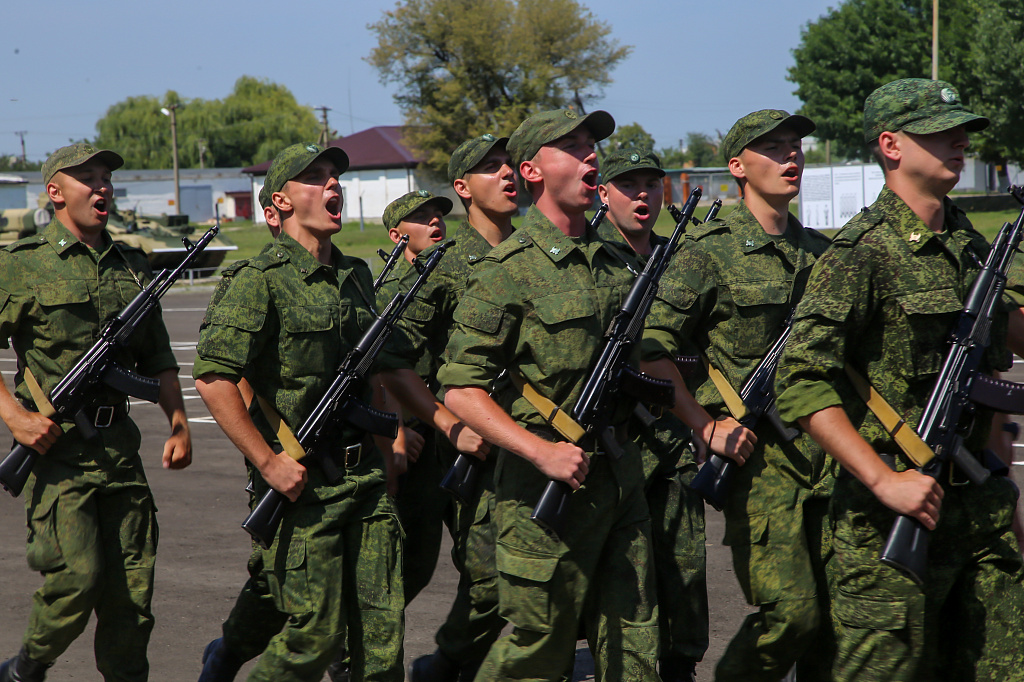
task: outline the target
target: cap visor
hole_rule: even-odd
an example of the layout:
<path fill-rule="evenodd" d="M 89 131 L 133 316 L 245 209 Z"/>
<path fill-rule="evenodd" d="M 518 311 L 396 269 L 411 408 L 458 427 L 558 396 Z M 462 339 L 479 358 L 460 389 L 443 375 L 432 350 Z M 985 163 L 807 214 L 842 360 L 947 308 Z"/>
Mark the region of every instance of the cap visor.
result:
<path fill-rule="evenodd" d="M 582 120 L 582 124 L 586 125 L 595 139 L 595 141 L 600 141 L 606 139 L 614 132 L 615 126 L 614 118 L 607 112 L 602 110 L 598 110 L 590 113 Z"/>

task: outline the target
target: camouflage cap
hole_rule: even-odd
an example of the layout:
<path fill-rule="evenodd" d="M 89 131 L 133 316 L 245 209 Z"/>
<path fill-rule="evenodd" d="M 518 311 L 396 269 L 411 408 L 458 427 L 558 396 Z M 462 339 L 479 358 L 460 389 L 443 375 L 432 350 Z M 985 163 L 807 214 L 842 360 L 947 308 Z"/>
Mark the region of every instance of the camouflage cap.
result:
<path fill-rule="evenodd" d="M 524 120 L 510 136 L 507 147 L 516 168 L 524 161 L 532 159 L 541 147 L 568 134 L 581 125 L 586 125 L 597 142 L 604 139 L 614 131 L 615 123 L 611 115 L 601 110 L 582 116 L 572 109 L 560 109 L 538 113 Z"/>
<path fill-rule="evenodd" d="M 267 190 L 267 185 L 265 184 L 260 190 L 258 194 L 258 199 L 260 204 L 263 209 L 267 208 L 271 206 L 272 202 L 270 194 Z"/>
<path fill-rule="evenodd" d="M 51 154 L 43 164 L 41 168 L 44 185 L 48 183 L 57 172 L 84 164 L 94 158 L 104 163 L 111 171 L 116 170 L 124 165 L 123 158 L 115 152 L 106 149 L 100 150 L 86 143 L 76 143 L 58 149 Z"/>
<path fill-rule="evenodd" d="M 968 132 L 976 132 L 989 126 L 989 119 L 974 114 L 966 110 L 958 93 L 952 85 L 944 81 L 912 78 L 894 81 L 880 87 L 870 94 L 865 101 L 864 120 L 865 141 L 869 143 L 877 140 L 882 132 L 896 132 L 901 130 L 916 134 L 927 134 L 941 132 L 963 124 Z"/>
<path fill-rule="evenodd" d="M 266 175 L 264 187 L 260 194 L 260 204 L 269 207 L 272 194 L 281 190 L 287 182 L 295 177 L 321 156 L 325 156 L 337 166 L 340 175 L 349 167 L 349 160 L 347 154 L 339 147 L 322 147 L 316 144 L 305 144 L 299 143 L 285 148 L 274 159 Z M 265 198 L 267 203 L 263 204 Z"/>
<path fill-rule="evenodd" d="M 816 129 L 815 124 L 809 119 L 800 115 L 792 115 L 783 110 L 765 109 L 747 114 L 736 121 L 721 143 L 721 151 L 726 162 L 740 154 L 744 148 L 757 139 L 783 125 L 787 125 L 794 129 L 801 138 L 805 137 Z"/>
<path fill-rule="evenodd" d="M 448 166 L 448 180 L 451 185 L 455 180 L 462 177 L 473 168 L 496 146 L 500 144 L 502 148 L 506 148 L 509 138 L 505 137 L 500 138 L 488 133 L 466 141 L 459 145 L 453 153 Z"/>
<path fill-rule="evenodd" d="M 435 195 L 426 190 L 418 190 L 404 195 L 390 203 L 385 209 L 383 215 L 383 223 L 387 230 L 397 227 L 400 222 L 424 204 L 431 202 L 437 203 L 441 210 L 443 215 L 447 215 L 453 208 L 453 203 L 448 197 Z"/>
<path fill-rule="evenodd" d="M 638 147 L 632 147 L 616 150 L 606 156 L 601 163 L 601 183 L 611 182 L 617 176 L 636 170 L 654 170 L 660 178 L 665 175 L 658 156 L 650 149 Z"/>

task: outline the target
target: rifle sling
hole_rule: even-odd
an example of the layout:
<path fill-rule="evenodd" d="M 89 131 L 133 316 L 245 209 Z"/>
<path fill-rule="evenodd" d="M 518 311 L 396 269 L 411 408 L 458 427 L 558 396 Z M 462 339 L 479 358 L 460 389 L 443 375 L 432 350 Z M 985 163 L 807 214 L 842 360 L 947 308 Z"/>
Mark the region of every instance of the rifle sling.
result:
<path fill-rule="evenodd" d="M 26 384 L 38 412 L 47 418 L 52 419 L 58 413 L 49 400 L 27 365 L 25 366 L 24 377 Z"/>
<path fill-rule="evenodd" d="M 711 364 L 707 356 L 701 356 L 706 370 L 710 378 L 716 387 L 733 417 L 738 420 L 746 416 L 748 411 L 743 401 L 724 375 L 716 368 Z"/>
<path fill-rule="evenodd" d="M 931 449 L 912 428 L 906 425 L 905 421 L 852 365 L 846 363 L 845 370 L 858 394 L 882 425 L 885 430 L 907 456 L 919 467 L 923 467 L 936 456 Z"/>
<path fill-rule="evenodd" d="M 257 395 L 256 398 L 261 409 L 271 428 L 275 433 L 284 451 L 292 458 L 298 461 L 304 458 L 306 453 L 291 430 L 288 426 L 272 406 L 261 396 Z"/>
<path fill-rule="evenodd" d="M 586 432 L 573 418 L 550 400 L 542 395 L 517 372 L 510 372 L 509 376 L 513 384 L 522 395 L 545 420 L 547 424 L 551 426 L 572 443 L 578 443 L 585 436 Z"/>

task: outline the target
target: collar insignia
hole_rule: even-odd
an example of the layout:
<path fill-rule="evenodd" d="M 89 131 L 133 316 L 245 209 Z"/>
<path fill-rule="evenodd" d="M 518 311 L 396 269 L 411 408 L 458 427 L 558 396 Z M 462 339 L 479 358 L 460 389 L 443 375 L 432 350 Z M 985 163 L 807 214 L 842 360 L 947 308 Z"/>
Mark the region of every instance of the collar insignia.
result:
<path fill-rule="evenodd" d="M 749 240 L 746 240 L 745 247 L 751 247 L 755 246 L 755 243 L 751 240 L 747 239 Z"/>
<path fill-rule="evenodd" d="M 64 247 L 67 243 L 66 239 L 64 238 L 62 238 L 59 242 L 59 246 Z"/>
<path fill-rule="evenodd" d="M 919 243 L 921 239 L 921 233 L 914 232 L 910 234 L 909 240 L 910 242 Z"/>
<path fill-rule="evenodd" d="M 560 248 L 556 247 L 552 247 L 549 252 L 554 255 L 558 255 L 560 252 Z"/>

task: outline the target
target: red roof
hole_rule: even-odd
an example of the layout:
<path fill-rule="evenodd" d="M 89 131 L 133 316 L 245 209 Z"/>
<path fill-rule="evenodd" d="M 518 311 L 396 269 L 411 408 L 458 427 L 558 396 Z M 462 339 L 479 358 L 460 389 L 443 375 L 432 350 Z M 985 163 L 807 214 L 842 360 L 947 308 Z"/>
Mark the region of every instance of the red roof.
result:
<path fill-rule="evenodd" d="M 424 160 L 415 155 L 401 143 L 401 137 L 406 126 L 376 126 L 330 142 L 330 146 L 343 148 L 350 160 L 349 170 L 361 170 L 395 168 L 415 168 Z M 243 173 L 254 175 L 265 175 L 271 164 L 269 160 L 260 164 L 242 169 Z"/>

